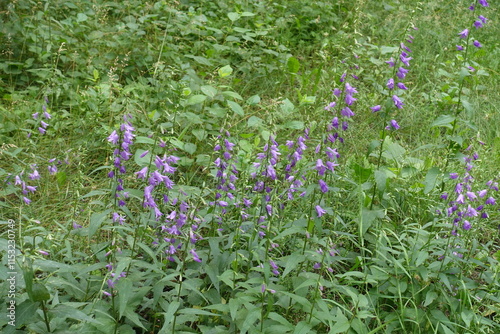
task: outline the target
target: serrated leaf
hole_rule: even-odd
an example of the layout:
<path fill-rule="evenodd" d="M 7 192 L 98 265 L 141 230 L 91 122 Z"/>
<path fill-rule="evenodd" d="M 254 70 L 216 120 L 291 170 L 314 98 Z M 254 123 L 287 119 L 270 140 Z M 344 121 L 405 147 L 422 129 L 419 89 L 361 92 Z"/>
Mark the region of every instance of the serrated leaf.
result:
<path fill-rule="evenodd" d="M 332 328 L 330 328 L 329 334 L 340 333 L 345 333 L 350 327 L 350 322 L 348 318 L 339 310 L 337 314 L 334 318 L 333 320 L 335 324 Z"/>
<path fill-rule="evenodd" d="M 382 46 L 380 49 L 382 55 L 390 53 L 393 53 L 399 50 L 399 48 L 398 47 L 386 46 Z"/>
<path fill-rule="evenodd" d="M 192 96 L 187 100 L 186 105 L 193 105 L 197 104 L 202 103 L 207 99 L 207 96 L 205 95 L 198 94 Z"/>
<path fill-rule="evenodd" d="M 381 170 L 376 170 L 374 174 L 375 181 L 377 186 L 377 191 L 378 189 L 379 193 L 383 194 L 386 188 L 387 180 L 387 175 L 385 171 Z"/>
<path fill-rule="evenodd" d="M 237 103 L 233 101 L 227 101 L 228 104 L 231 110 L 237 114 L 241 116 L 244 116 L 244 111 L 242 107 Z"/>
<path fill-rule="evenodd" d="M 39 302 L 34 302 L 28 299 L 23 302 L 17 305 L 16 306 L 16 326 L 20 329 L 22 325 L 27 324 L 34 323 L 39 316 L 37 316 L 36 312 L 39 306 Z"/>
<path fill-rule="evenodd" d="M 226 65 L 220 68 L 219 67 L 218 73 L 221 78 L 227 77 L 228 76 L 232 74 L 233 70 L 233 69 L 230 65 Z"/>

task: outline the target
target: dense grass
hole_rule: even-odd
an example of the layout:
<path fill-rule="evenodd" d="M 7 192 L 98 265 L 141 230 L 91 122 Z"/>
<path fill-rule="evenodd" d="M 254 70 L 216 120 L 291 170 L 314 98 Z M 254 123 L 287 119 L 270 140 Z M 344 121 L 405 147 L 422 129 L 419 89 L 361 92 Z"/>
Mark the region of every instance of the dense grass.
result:
<path fill-rule="evenodd" d="M 462 1 L 312 1 L 162 1 L 51 1 L 14 1 L 0 8 L 2 49 L 0 96 L 0 189 L 2 266 L 0 278 L 4 283 L 16 271 L 15 299 L 5 283 L 0 292 L 6 303 L 16 302 L 16 320 L 2 315 L 3 332 L 184 333 L 493 333 L 499 332 L 500 217 L 498 203 L 500 148 L 499 9 Z M 9 240 L 16 240 L 15 267 L 9 269 Z M 405 47 L 411 48 L 409 64 L 403 65 L 399 59 Z M 409 89 L 388 88 L 389 77 Z M 398 80 L 395 71 L 403 66 L 410 71 Z M 466 40 L 458 36 L 465 28 L 471 29 Z M 403 99 L 403 106 L 395 106 L 394 94 Z M 475 29 L 480 14 L 488 19 Z M 344 107 L 350 107 L 356 115 L 350 117 Z M 385 64 L 393 56 L 397 66 Z"/>

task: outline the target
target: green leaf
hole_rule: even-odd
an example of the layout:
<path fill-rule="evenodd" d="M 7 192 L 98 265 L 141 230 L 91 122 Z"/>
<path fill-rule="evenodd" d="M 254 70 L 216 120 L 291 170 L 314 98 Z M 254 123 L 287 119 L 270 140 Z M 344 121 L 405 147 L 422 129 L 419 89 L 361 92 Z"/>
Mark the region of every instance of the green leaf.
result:
<path fill-rule="evenodd" d="M 194 154 L 197 148 L 197 145 L 192 143 L 185 143 L 183 147 L 183 150 L 188 153 L 190 154 Z"/>
<path fill-rule="evenodd" d="M 118 307 L 120 319 L 123 316 L 128 305 L 128 303 L 133 292 L 132 286 L 132 282 L 129 278 L 125 277 L 124 278 L 120 278 L 116 284 L 116 288 L 118 292 L 118 297 L 117 295 L 118 303 Z M 118 275 L 121 273 L 117 272 L 114 274 Z"/>
<path fill-rule="evenodd" d="M 48 290 L 45 286 L 40 283 L 35 283 L 32 288 L 33 300 L 34 302 L 45 301 L 50 299 L 50 295 Z"/>
<path fill-rule="evenodd" d="M 425 186 L 424 190 L 424 194 L 427 194 L 431 192 L 434 188 L 438 177 L 441 173 L 440 169 L 437 167 L 433 167 L 427 172 L 426 177 L 424 182 Z"/>
<path fill-rule="evenodd" d="M 215 97 L 218 91 L 217 90 L 215 87 L 208 85 L 203 85 L 205 86 L 201 86 L 200 89 L 202 92 L 204 94 L 211 98 Z"/>
<path fill-rule="evenodd" d="M 399 48 L 398 47 L 386 46 L 382 46 L 380 49 L 382 55 L 390 53 L 393 53 L 399 50 Z"/>
<path fill-rule="evenodd" d="M 305 321 L 300 321 L 300 322 L 296 324 L 293 334 L 306 334 L 311 333 L 312 328 L 310 324 Z"/>
<path fill-rule="evenodd" d="M 262 125 L 263 121 L 262 119 L 256 116 L 252 116 L 248 119 L 247 124 L 250 127 L 260 127 Z"/>
<path fill-rule="evenodd" d="M 286 113 L 291 113 L 294 109 L 295 107 L 293 103 L 287 98 L 285 98 L 280 106 L 281 110 Z"/>
<path fill-rule="evenodd" d="M 107 210 L 97 213 L 93 213 L 90 218 L 90 221 L 88 229 L 88 237 L 91 238 L 101 226 L 104 221 L 111 211 L 111 209 L 107 209 Z"/>
<path fill-rule="evenodd" d="M 249 105 L 256 105 L 260 103 L 261 99 L 259 95 L 254 95 L 250 97 L 249 97 L 246 102 Z"/>
<path fill-rule="evenodd" d="M 337 314 L 334 318 L 333 320 L 335 324 L 332 328 L 330 328 L 329 334 L 340 333 L 345 333 L 350 327 L 350 322 L 348 318 L 339 310 L 338 310 Z"/>
<path fill-rule="evenodd" d="M 237 93 L 232 91 L 223 91 L 222 94 L 226 97 L 228 97 L 237 100 L 243 100 L 243 99 L 240 94 Z"/>
<path fill-rule="evenodd" d="M 34 323 L 39 316 L 37 316 L 36 312 L 39 306 L 39 302 L 34 302 L 28 299 L 23 302 L 17 305 L 16 306 L 16 327 L 20 329 L 22 325 Z"/>
<path fill-rule="evenodd" d="M 385 217 L 385 212 L 383 209 L 375 210 L 370 210 L 366 208 L 363 208 L 363 209 L 360 222 L 360 227 L 361 236 L 363 236 L 376 219 L 381 219 Z"/>
<path fill-rule="evenodd" d="M 243 109 L 238 103 L 231 101 L 228 100 L 227 102 L 231 110 L 237 114 L 241 116 L 244 116 L 244 111 Z"/>
<path fill-rule="evenodd" d="M 228 76 L 232 74 L 233 70 L 233 68 L 229 65 L 227 65 L 220 68 L 219 67 L 218 73 L 221 78 L 227 77 Z"/>
<path fill-rule="evenodd" d="M 287 67 L 289 72 L 295 74 L 299 71 L 300 67 L 300 64 L 297 58 L 293 57 L 289 57 L 287 61 Z"/>
<path fill-rule="evenodd" d="M 192 134 L 200 141 L 201 141 L 205 140 L 208 134 L 206 130 L 202 129 L 194 129 L 193 131 L 192 129 Z"/>
<path fill-rule="evenodd" d="M 66 319 L 68 318 L 96 324 L 101 324 L 100 322 L 93 318 L 89 316 L 85 313 L 73 307 L 66 304 L 59 304 L 49 311 L 49 313 L 55 315 L 57 318 Z"/>
<path fill-rule="evenodd" d="M 383 194 L 386 188 L 387 182 L 387 175 L 385 171 L 381 170 L 376 170 L 374 174 L 375 181 L 377 186 L 377 190 L 378 190 L 380 194 Z"/>
<path fill-rule="evenodd" d="M 455 120 L 455 117 L 450 115 L 440 115 L 430 126 L 431 128 L 438 127 L 445 127 L 451 129 L 453 128 L 452 124 Z"/>
<path fill-rule="evenodd" d="M 284 126 L 285 128 L 297 130 L 301 130 L 305 128 L 304 122 L 300 121 L 290 121 L 284 124 Z"/>
<path fill-rule="evenodd" d="M 67 178 L 67 174 L 65 172 L 61 171 L 60 171 L 56 173 L 56 178 L 59 185 L 59 186 L 63 186 L 66 182 Z"/>
<path fill-rule="evenodd" d="M 205 95 L 197 94 L 199 95 L 194 95 L 189 98 L 186 103 L 186 105 L 193 105 L 197 104 L 202 103 L 206 100 L 207 96 Z"/>
<path fill-rule="evenodd" d="M 229 19 L 233 22 L 237 21 L 241 16 L 240 14 L 233 12 L 229 12 L 227 15 Z"/>
<path fill-rule="evenodd" d="M 433 290 L 426 292 L 426 294 L 425 301 L 423 305 L 425 307 L 429 306 L 438 296 L 436 292 Z"/>
<path fill-rule="evenodd" d="M 141 158 L 141 155 L 147 151 L 142 149 L 137 149 L 134 155 L 134 160 L 137 165 L 141 167 L 149 166 L 151 157 L 149 156 L 151 155 L 147 154 Z"/>

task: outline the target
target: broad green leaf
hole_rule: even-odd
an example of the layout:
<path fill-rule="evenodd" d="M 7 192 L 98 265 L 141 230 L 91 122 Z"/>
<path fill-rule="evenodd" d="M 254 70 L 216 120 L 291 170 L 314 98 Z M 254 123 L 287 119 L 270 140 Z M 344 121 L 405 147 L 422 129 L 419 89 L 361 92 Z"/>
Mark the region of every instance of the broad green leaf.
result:
<path fill-rule="evenodd" d="M 59 186 L 63 186 L 66 182 L 67 178 L 67 174 L 63 171 L 58 171 L 56 174 L 56 178 L 59 185 Z"/>
<path fill-rule="evenodd" d="M 300 67 L 300 64 L 297 58 L 293 57 L 289 57 L 287 61 L 287 67 L 289 72 L 295 74 L 299 71 Z"/>
<path fill-rule="evenodd" d="M 302 97 L 300 102 L 303 103 L 307 104 L 311 104 L 315 103 L 316 99 L 316 96 L 309 96 L 305 95 Z"/>
<path fill-rule="evenodd" d="M 16 325 L 19 329 L 23 325 L 33 323 L 39 319 L 39 317 L 36 312 L 39 306 L 39 302 L 34 302 L 28 299 L 21 303 L 16 305 Z"/>
<path fill-rule="evenodd" d="M 50 299 L 50 295 L 48 289 L 43 284 L 39 283 L 35 283 L 32 288 L 33 300 L 34 302 L 45 301 Z"/>
<path fill-rule="evenodd" d="M 431 128 L 438 127 L 445 127 L 451 129 L 453 128 L 452 124 L 455 120 L 455 117 L 450 115 L 440 115 L 430 126 Z"/>
<path fill-rule="evenodd" d="M 149 144 L 153 145 L 155 142 L 155 140 L 151 138 L 143 136 L 137 136 L 135 139 L 135 143 L 140 143 Z"/>
<path fill-rule="evenodd" d="M 151 157 L 150 158 L 150 153 L 145 155 L 141 158 L 141 155 L 145 154 L 146 150 L 142 149 L 137 149 L 134 155 L 134 160 L 137 165 L 141 167 L 149 166 Z"/>
<path fill-rule="evenodd" d="M 262 125 L 263 121 L 262 119 L 256 116 L 252 116 L 248 119 L 247 124 L 250 127 L 258 127 Z"/>
<path fill-rule="evenodd" d="M 208 134 L 206 130 L 202 129 L 194 129 L 193 131 L 192 129 L 192 134 L 200 141 L 202 141 L 206 139 L 207 135 Z"/>
<path fill-rule="evenodd" d="M 387 181 L 387 175 L 385 171 L 381 170 L 376 170 L 374 174 L 375 181 L 377 186 L 377 190 L 378 190 L 380 194 L 383 194 L 385 192 Z"/>
<path fill-rule="evenodd" d="M 254 324 L 259 318 L 261 315 L 261 308 L 259 307 L 253 307 L 252 309 L 248 310 L 244 321 L 241 327 L 241 333 L 246 333 Z"/>
<path fill-rule="evenodd" d="M 245 12 L 247 11 L 241 13 L 242 18 L 243 17 L 249 17 L 254 16 L 257 14 L 250 12 Z"/>
<path fill-rule="evenodd" d="M 238 103 L 231 101 L 228 100 L 227 102 L 231 110 L 237 114 L 241 116 L 244 116 L 244 111 L 243 109 Z"/>
<path fill-rule="evenodd" d="M 186 152 L 190 154 L 194 154 L 196 152 L 197 146 L 196 144 L 190 143 L 185 143 L 183 149 Z"/>
<path fill-rule="evenodd" d="M 203 85 L 205 86 L 201 86 L 200 89 L 202 92 L 204 94 L 211 98 L 215 97 L 217 93 L 217 89 L 215 87 L 208 85 Z"/>
<path fill-rule="evenodd" d="M 425 307 L 429 306 L 438 296 L 436 292 L 433 290 L 426 292 L 426 294 L 425 301 L 423 305 Z"/>
<path fill-rule="evenodd" d="M 73 307 L 66 304 L 59 304 L 49 311 L 49 313 L 54 315 L 58 318 L 66 319 L 68 318 L 82 321 L 83 322 L 87 322 L 91 323 L 100 324 L 100 322 L 93 318 L 89 316 L 85 313 Z"/>
<path fill-rule="evenodd" d="M 139 316 L 132 307 L 128 307 L 125 311 L 124 316 L 133 323 L 137 326 L 145 330 L 147 330 L 146 329 L 142 323 L 142 322 L 139 317 Z"/>
<path fill-rule="evenodd" d="M 296 324 L 293 334 L 306 334 L 311 333 L 312 328 L 310 324 L 308 322 L 304 321 L 300 321 L 300 322 Z"/>
<path fill-rule="evenodd" d="M 246 102 L 249 105 L 256 105 L 260 103 L 260 99 L 261 100 L 259 95 L 254 95 L 250 97 L 249 97 Z"/>
<path fill-rule="evenodd" d="M 284 127 L 289 129 L 300 130 L 304 129 L 305 126 L 303 122 L 301 121 L 290 121 L 286 123 L 285 122 Z"/>
<path fill-rule="evenodd" d="M 380 49 L 382 55 L 390 53 L 393 53 L 399 50 L 399 48 L 398 47 L 386 46 L 382 46 Z"/>
<path fill-rule="evenodd" d="M 286 113 L 291 113 L 294 109 L 295 107 L 293 103 L 287 98 L 285 98 L 280 106 L 281 110 Z"/>
<path fill-rule="evenodd" d="M 329 334 L 340 333 L 345 333 L 350 327 L 350 322 L 348 318 L 339 310 L 338 310 L 337 314 L 334 318 L 333 320 L 335 324 L 332 328 L 330 328 Z"/>
<path fill-rule="evenodd" d="M 229 19 L 233 22 L 237 21 L 241 16 L 240 14 L 233 12 L 229 12 L 227 15 Z"/>
<path fill-rule="evenodd" d="M 91 214 L 90 221 L 88 229 L 88 238 L 92 238 L 97 231 L 101 226 L 104 221 L 111 211 L 111 209 L 107 209 L 107 210 L 100 212 Z"/>
<path fill-rule="evenodd" d="M 127 307 L 129 300 L 133 293 L 132 282 L 128 277 L 123 277 L 125 278 L 120 278 L 116 284 L 116 290 L 118 291 L 118 295 L 117 297 L 118 301 L 118 305 L 119 315 L 121 318 L 123 316 Z M 117 271 L 115 274 L 115 279 L 121 274 Z"/>
<path fill-rule="evenodd" d="M 361 214 L 360 224 L 359 229 L 360 227 L 361 236 L 363 236 L 367 231 L 372 224 L 376 219 L 380 219 L 384 218 L 386 212 L 382 209 L 376 210 L 370 210 L 366 208 L 363 208 L 362 215 Z"/>
<path fill-rule="evenodd" d="M 87 15 L 82 13 L 78 13 L 77 15 L 77 19 L 76 20 L 78 23 L 86 21 L 88 18 L 88 16 Z"/>
<path fill-rule="evenodd" d="M 189 98 L 186 103 L 186 105 L 193 105 L 197 104 L 202 103 L 206 100 L 207 97 L 208 96 L 199 94 L 200 95 L 194 95 Z"/>
<path fill-rule="evenodd" d="M 232 74 L 233 70 L 233 68 L 229 65 L 227 65 L 220 68 L 219 67 L 218 73 L 221 78 L 227 77 L 228 76 Z"/>
<path fill-rule="evenodd" d="M 236 318 L 237 312 L 241 305 L 240 301 L 239 300 L 235 298 L 231 298 L 229 301 L 230 315 L 232 320 L 234 321 Z"/>
<path fill-rule="evenodd" d="M 425 186 L 424 190 L 424 194 L 427 194 L 431 192 L 434 188 L 436 184 L 437 179 L 441 172 L 439 168 L 437 167 L 433 167 L 427 172 L 426 177 L 424 182 Z"/>
<path fill-rule="evenodd" d="M 222 94 L 226 97 L 227 97 L 238 100 L 243 100 L 243 99 L 241 95 L 235 92 L 231 91 L 223 91 Z"/>

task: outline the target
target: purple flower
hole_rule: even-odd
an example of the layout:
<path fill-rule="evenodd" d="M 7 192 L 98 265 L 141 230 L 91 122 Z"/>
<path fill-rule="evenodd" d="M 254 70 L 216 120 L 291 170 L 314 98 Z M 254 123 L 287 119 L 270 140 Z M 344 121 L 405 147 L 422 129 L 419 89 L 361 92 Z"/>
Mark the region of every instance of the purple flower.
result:
<path fill-rule="evenodd" d="M 48 252 L 41 250 L 38 251 L 38 252 L 43 255 L 47 256 L 50 254 Z"/>
<path fill-rule="evenodd" d="M 377 112 L 381 110 L 381 105 L 377 105 L 373 107 L 371 107 L 372 112 Z"/>
<path fill-rule="evenodd" d="M 401 79 L 405 78 L 406 74 L 410 71 L 402 67 L 399 67 L 398 70 L 397 74 L 396 72 L 397 77 Z"/>
<path fill-rule="evenodd" d="M 338 97 L 342 92 L 343 91 L 338 88 L 336 88 L 332 91 L 333 95 L 334 95 Z"/>
<path fill-rule="evenodd" d="M 458 173 L 450 173 L 449 176 L 450 174 L 450 179 L 457 179 L 458 177 Z"/>
<path fill-rule="evenodd" d="M 481 15 L 478 16 L 478 17 L 480 21 L 484 24 L 486 23 L 488 19 L 485 17 Z"/>
<path fill-rule="evenodd" d="M 401 61 L 404 65 L 409 66 L 410 66 L 409 61 L 413 59 L 412 57 L 407 57 L 402 54 L 401 53 L 400 58 Z"/>
<path fill-rule="evenodd" d="M 117 130 L 114 130 L 107 139 L 110 142 L 115 145 L 118 143 L 119 137 L 116 131 Z"/>
<path fill-rule="evenodd" d="M 465 29 L 459 33 L 459 37 L 463 39 L 467 38 L 468 34 L 469 34 L 469 30 L 467 29 Z"/>
<path fill-rule="evenodd" d="M 489 7 L 489 5 L 487 1 L 488 0 L 479 0 L 479 4 L 480 4 L 484 7 Z"/>
<path fill-rule="evenodd" d="M 481 48 L 482 46 L 480 42 L 476 40 L 473 42 L 473 45 L 478 48 Z"/>
<path fill-rule="evenodd" d="M 31 200 L 29 198 L 25 197 L 23 197 L 23 202 L 24 200 L 25 204 L 29 205 L 31 202 Z"/>
<path fill-rule="evenodd" d="M 392 97 L 394 104 L 398 109 L 402 109 L 404 104 L 400 98 L 396 95 L 393 95 Z"/>
<path fill-rule="evenodd" d="M 44 110 L 43 115 L 46 119 L 51 119 L 52 116 L 46 111 L 45 112 Z"/>
<path fill-rule="evenodd" d="M 73 224 L 73 229 L 77 229 L 82 228 L 82 225 L 79 224 L 75 222 L 73 222 L 72 226 Z"/>
<path fill-rule="evenodd" d="M 393 78 L 391 78 L 387 81 L 387 85 L 388 89 L 392 90 L 393 88 L 394 90 L 394 83 L 395 83 Z"/>
<path fill-rule="evenodd" d="M 345 97 L 345 103 L 350 106 L 351 105 L 357 100 L 357 99 L 352 96 L 353 95 L 347 94 Z"/>
<path fill-rule="evenodd" d="M 320 179 L 319 181 L 319 185 L 322 192 L 325 193 L 329 190 L 328 186 L 324 180 Z"/>
<path fill-rule="evenodd" d="M 317 205 L 315 207 L 317 215 L 319 216 L 317 217 L 322 217 L 326 212 L 321 206 Z"/>
<path fill-rule="evenodd" d="M 480 20 L 476 20 L 473 24 L 476 28 L 477 29 L 483 27 L 483 22 Z"/>
<path fill-rule="evenodd" d="M 195 249 L 191 249 L 190 252 L 193 257 L 193 260 L 197 262 L 201 262 L 203 261 L 199 258 L 198 254 L 197 254 Z"/>
<path fill-rule="evenodd" d="M 342 109 L 341 112 L 342 115 L 349 118 L 355 115 L 349 107 L 346 107 Z"/>
<path fill-rule="evenodd" d="M 493 205 L 496 204 L 496 200 L 492 197 L 489 197 L 485 202 L 485 204 Z"/>
<path fill-rule="evenodd" d="M 335 107 L 336 106 L 336 102 L 331 102 L 331 103 L 323 109 L 328 110 L 329 110 Z"/>
<path fill-rule="evenodd" d="M 39 130 L 40 134 L 45 134 L 46 130 L 42 127 L 38 127 L 38 132 Z"/>
<path fill-rule="evenodd" d="M 385 61 L 390 67 L 394 67 L 395 65 L 395 61 L 393 57 L 391 57 L 389 61 Z"/>
<path fill-rule="evenodd" d="M 145 167 L 143 168 L 139 171 L 135 173 L 137 176 L 137 178 L 145 180 L 144 179 L 146 178 L 148 170 L 148 167 Z"/>
<path fill-rule="evenodd" d="M 396 129 L 396 130 L 400 128 L 400 127 L 396 120 L 391 120 L 390 122 L 390 126 L 395 129 Z"/>
<path fill-rule="evenodd" d="M 457 51 L 461 51 L 464 50 L 463 46 L 459 45 L 456 45 L 456 47 Z"/>
<path fill-rule="evenodd" d="M 405 90 L 409 89 L 403 84 L 405 83 L 400 82 L 396 84 L 398 85 L 396 86 L 400 89 Z"/>
<path fill-rule="evenodd" d="M 355 93 L 359 93 L 358 92 L 355 87 L 353 87 L 348 83 L 346 83 L 345 86 L 345 88 L 347 95 L 351 95 Z"/>
<path fill-rule="evenodd" d="M 55 174 L 57 171 L 57 167 L 54 165 L 50 166 L 48 166 L 48 170 L 51 175 Z"/>
<path fill-rule="evenodd" d="M 463 229 L 466 230 L 470 230 L 471 228 L 471 223 L 469 221 L 465 220 L 463 223 Z"/>
<path fill-rule="evenodd" d="M 36 112 L 32 114 L 32 118 L 36 120 L 36 118 L 37 120 L 39 116 L 39 112 Z"/>

